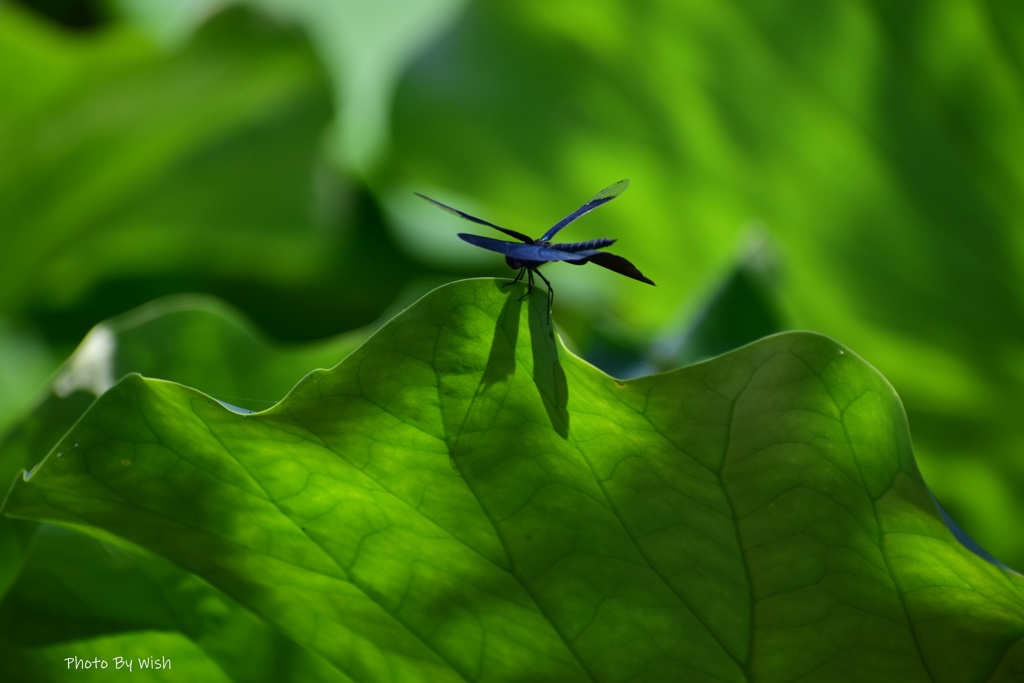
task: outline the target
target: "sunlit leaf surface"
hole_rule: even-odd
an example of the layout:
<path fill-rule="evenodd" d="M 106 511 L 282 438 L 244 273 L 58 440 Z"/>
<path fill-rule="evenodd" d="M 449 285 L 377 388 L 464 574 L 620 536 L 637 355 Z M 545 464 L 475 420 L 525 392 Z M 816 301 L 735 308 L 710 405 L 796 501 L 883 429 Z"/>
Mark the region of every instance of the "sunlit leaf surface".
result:
<path fill-rule="evenodd" d="M 400 315 L 332 369 L 312 372 L 279 404 L 261 413 L 240 416 L 195 389 L 132 374 L 104 394 L 30 475 L 16 483 L 3 509 L 8 515 L 75 526 L 143 548 L 188 571 L 351 680 L 751 680 L 946 681 L 1012 680 L 1024 673 L 1024 599 L 1020 577 L 984 561 L 959 545 L 942 522 L 916 469 L 902 406 L 889 384 L 860 358 L 827 337 L 805 333 L 776 335 L 700 365 L 628 382 L 615 381 L 566 352 L 547 323 L 543 291 L 523 302 L 490 279 L 443 286 Z"/>

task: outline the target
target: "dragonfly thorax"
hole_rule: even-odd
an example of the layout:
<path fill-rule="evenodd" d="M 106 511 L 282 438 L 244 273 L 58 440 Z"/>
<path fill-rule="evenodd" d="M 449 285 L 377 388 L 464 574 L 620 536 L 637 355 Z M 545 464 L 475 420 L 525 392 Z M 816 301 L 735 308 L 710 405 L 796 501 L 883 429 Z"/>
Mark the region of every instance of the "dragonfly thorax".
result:
<path fill-rule="evenodd" d="M 510 256 L 505 256 L 506 265 L 513 269 L 530 268 L 536 268 L 548 261 L 544 260 L 532 260 L 517 258 Z M 551 241 L 534 240 L 533 245 L 541 247 L 550 247 Z"/>
<path fill-rule="evenodd" d="M 544 261 L 528 261 L 506 256 L 505 259 L 507 265 L 512 269 L 517 270 L 523 268 L 536 268 L 546 262 Z"/>

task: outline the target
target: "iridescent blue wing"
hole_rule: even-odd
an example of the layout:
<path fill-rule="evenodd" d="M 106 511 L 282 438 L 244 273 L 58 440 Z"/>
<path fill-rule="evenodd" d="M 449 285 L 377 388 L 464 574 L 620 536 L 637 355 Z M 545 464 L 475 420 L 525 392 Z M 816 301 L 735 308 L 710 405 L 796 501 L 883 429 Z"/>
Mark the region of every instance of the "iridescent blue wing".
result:
<path fill-rule="evenodd" d="M 610 201 L 618 196 L 628 188 L 629 184 L 629 179 L 624 179 L 604 189 L 576 210 L 561 220 L 552 227 L 541 237 L 539 241 L 548 241 L 558 232 L 567 225 L 588 212 Z"/>
<path fill-rule="evenodd" d="M 516 231 L 504 228 L 456 209 L 419 193 L 413 193 L 418 196 L 455 215 L 475 223 L 490 227 L 528 244 L 533 244 L 534 240 L 527 236 Z"/>
<path fill-rule="evenodd" d="M 601 253 L 596 250 L 589 250 L 577 252 L 569 252 L 533 244 L 522 244 L 480 236 L 473 234 L 459 233 L 458 237 L 473 245 L 497 252 L 518 260 L 540 263 L 552 261 L 566 261 L 570 262 L 581 261 Z"/>

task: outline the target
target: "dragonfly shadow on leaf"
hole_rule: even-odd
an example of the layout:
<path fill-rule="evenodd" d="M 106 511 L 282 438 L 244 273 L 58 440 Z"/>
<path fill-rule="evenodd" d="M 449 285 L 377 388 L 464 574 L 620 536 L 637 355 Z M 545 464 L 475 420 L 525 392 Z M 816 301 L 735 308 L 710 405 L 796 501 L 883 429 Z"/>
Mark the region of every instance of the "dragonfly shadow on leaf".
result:
<path fill-rule="evenodd" d="M 487 361 L 477 394 L 482 396 L 489 388 L 508 380 L 516 371 L 516 357 L 519 341 L 520 324 L 524 300 L 528 301 L 527 310 L 534 383 L 543 404 L 552 428 L 563 438 L 567 438 L 569 430 L 569 415 L 567 410 L 568 390 L 565 373 L 561 366 L 552 326 L 546 312 L 547 298 L 527 292 L 524 298 L 517 296 L 507 297 L 497 318 Z M 508 283 L 495 280 L 495 285 L 504 288 Z"/>
<path fill-rule="evenodd" d="M 564 439 L 568 438 L 570 423 L 570 417 L 567 409 L 568 397 L 568 388 L 565 373 L 559 361 L 558 350 L 549 316 L 537 305 L 531 305 L 529 309 L 529 322 L 533 367 L 533 379 L 540 395 L 552 427 Z M 537 299 L 531 296 L 531 304 Z"/>
<path fill-rule="evenodd" d="M 485 386 L 497 384 L 514 374 L 516 362 L 516 350 L 518 338 L 522 301 L 517 297 L 507 297 L 497 318 L 487 361 L 481 382 Z M 501 286 L 496 280 L 496 286 Z"/>

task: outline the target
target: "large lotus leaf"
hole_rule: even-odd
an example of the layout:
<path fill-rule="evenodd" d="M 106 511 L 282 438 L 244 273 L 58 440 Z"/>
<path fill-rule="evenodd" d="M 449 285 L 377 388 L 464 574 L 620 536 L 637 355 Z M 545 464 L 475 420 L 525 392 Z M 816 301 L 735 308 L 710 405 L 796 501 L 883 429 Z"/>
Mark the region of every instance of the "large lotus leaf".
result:
<path fill-rule="evenodd" d="M 128 373 L 138 373 L 191 385 L 230 405 L 264 410 L 285 395 L 298 377 L 313 367 L 329 367 L 350 352 L 367 334 L 361 330 L 313 345 L 283 348 L 264 341 L 238 313 L 218 301 L 202 296 L 178 296 L 157 301 L 96 326 L 56 374 L 28 413 L 20 418 L 0 440 L 0 486 L 5 490 L 20 469 L 33 467 L 81 417 L 95 399 Z M 0 593 L 4 592 L 18 574 L 35 526 L 0 518 Z"/>
<path fill-rule="evenodd" d="M 1019 576 L 982 560 L 959 544 L 942 522 L 916 469 L 902 407 L 890 385 L 860 358 L 828 338 L 804 332 L 774 336 L 697 366 L 626 382 L 616 381 L 569 354 L 553 336 L 539 291 L 525 304 L 494 281 L 478 280 L 443 286 L 400 315 L 334 368 L 310 373 L 281 403 L 264 412 L 241 416 L 188 386 L 131 375 L 106 392 L 37 468 L 16 483 L 3 507 L 7 515 L 68 524 L 142 546 L 206 581 L 354 680 L 928 680 L 947 681 L 1014 680 L 1024 673 L 1024 587 Z"/>
<path fill-rule="evenodd" d="M 189 681 L 340 681 L 345 679 L 321 657 L 298 645 L 205 582 L 160 558 L 68 529 L 46 524 L 34 537 L 23 572 L 0 607 L 0 679 L 14 681 L 57 680 L 109 680 L 112 672 L 128 673 L 123 660 L 132 660 L 132 681 L 149 674 L 165 677 L 176 670 L 187 672 Z M 91 661 L 98 656 L 109 660 L 107 669 L 68 668 L 66 657 Z M 164 657 L 172 661 L 172 671 L 142 669 L 137 658 Z M 120 671 L 115 657 L 122 657 Z"/>
<path fill-rule="evenodd" d="M 62 673 L 83 680 L 104 680 L 118 663 L 113 657 L 134 661 L 160 652 L 197 681 L 339 680 L 340 675 L 323 658 L 299 646 L 203 581 L 153 556 L 130 551 L 78 532 L 6 519 L 0 521 L 0 587 L 6 595 L 0 607 L 0 676 L 3 680 L 51 680 Z M 6 486 L 16 468 L 33 465 L 100 395 L 127 373 L 139 372 L 200 387 L 225 402 L 266 408 L 287 392 L 295 377 L 312 367 L 334 365 L 366 336 L 358 332 L 315 345 L 286 349 L 267 343 L 235 311 L 208 297 L 183 296 L 157 301 L 95 327 L 58 373 L 31 413 L 0 441 L 0 473 Z M 107 670 L 67 669 L 66 657 L 92 661 L 97 652 L 112 653 Z M 144 671 L 135 663 L 132 678 L 167 676 L 165 671 Z"/>

